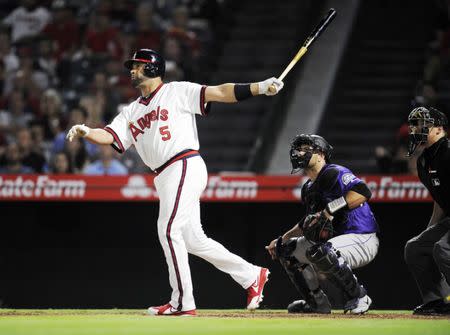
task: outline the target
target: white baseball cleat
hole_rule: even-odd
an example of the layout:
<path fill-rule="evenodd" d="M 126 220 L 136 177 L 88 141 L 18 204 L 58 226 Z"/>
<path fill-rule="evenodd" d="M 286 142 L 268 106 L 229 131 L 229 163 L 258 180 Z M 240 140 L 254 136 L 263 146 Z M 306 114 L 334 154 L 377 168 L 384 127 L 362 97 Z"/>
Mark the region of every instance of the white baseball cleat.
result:
<path fill-rule="evenodd" d="M 371 298 L 367 295 L 366 295 L 361 298 L 359 298 L 355 299 L 355 304 L 350 308 L 345 310 L 344 313 L 348 312 L 351 314 L 363 314 L 368 311 L 370 306 L 372 302 Z"/>
<path fill-rule="evenodd" d="M 187 311 L 179 311 L 171 306 L 169 302 L 168 304 L 160 306 L 153 306 L 148 308 L 148 314 L 158 316 L 194 316 L 196 315 L 196 311 L 195 309 Z"/>
<path fill-rule="evenodd" d="M 268 277 L 270 273 L 267 268 L 261 268 L 258 276 L 254 283 L 247 289 L 248 296 L 247 297 L 247 309 L 253 310 L 258 308 L 263 299 L 263 290 L 265 285 L 268 280 Z"/>

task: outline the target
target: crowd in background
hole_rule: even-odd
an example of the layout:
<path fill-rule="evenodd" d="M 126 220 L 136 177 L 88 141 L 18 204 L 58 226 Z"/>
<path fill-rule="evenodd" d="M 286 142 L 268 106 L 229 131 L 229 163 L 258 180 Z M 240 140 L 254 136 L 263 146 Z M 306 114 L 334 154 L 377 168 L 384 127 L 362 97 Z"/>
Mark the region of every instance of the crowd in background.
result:
<path fill-rule="evenodd" d="M 65 141 L 66 134 L 72 125 L 85 123 L 92 127 L 102 127 L 109 123 L 122 107 L 138 97 L 139 92 L 130 85 L 129 73 L 123 66 L 123 61 L 131 57 L 134 51 L 140 48 L 151 48 L 161 53 L 167 59 L 165 82 L 177 80 L 206 81 L 214 42 L 214 23 L 223 1 L 207 0 L 58 0 L 50 1 L 24 0 L 20 2 L 4 0 L 0 11 L 0 25 L 0 173 L 65 173 L 110 174 L 145 173 L 151 171 L 139 160 L 135 150 L 128 150 L 125 155 L 117 156 L 110 146 L 98 147 L 83 140 Z"/>
<path fill-rule="evenodd" d="M 425 52 L 425 62 L 422 75 L 418 80 L 413 93 L 414 96 L 411 102 L 411 108 L 422 106 L 436 108 L 442 112 L 447 113 L 450 109 L 450 0 L 434 0 L 435 14 L 433 31 L 433 35 Z M 406 157 L 408 150 L 408 142 L 409 128 L 407 122 L 407 115 L 404 115 L 404 124 L 401 124 L 397 131 L 390 147 L 377 147 L 375 151 L 379 172 L 400 174 L 404 173 L 411 174 L 416 174 L 416 161 L 421 150 L 416 151 L 412 158 Z"/>
<path fill-rule="evenodd" d="M 65 141 L 66 134 L 72 125 L 85 123 L 93 127 L 102 127 L 110 122 L 120 109 L 138 96 L 139 92 L 130 85 L 129 73 L 123 66 L 123 61 L 139 48 L 151 48 L 160 52 L 167 60 L 165 81 L 184 80 L 206 83 L 215 49 L 215 26 L 225 0 L 22 0 L 19 5 L 16 0 L 3 0 L 0 10 L 0 120 L 0 173 L 71 173 L 106 174 L 149 173 L 149 169 L 141 162 L 133 148 L 119 156 L 109 147 L 98 147 L 78 138 L 72 142 Z M 418 80 L 410 107 L 433 106 L 443 111 L 450 110 L 450 65 L 450 0 L 435 0 L 436 8 L 435 33 L 426 52 L 423 76 Z M 391 146 L 377 147 L 375 152 L 379 173 L 415 173 L 415 160 L 406 158 L 408 135 L 408 127 L 405 121 L 398 129 Z"/>

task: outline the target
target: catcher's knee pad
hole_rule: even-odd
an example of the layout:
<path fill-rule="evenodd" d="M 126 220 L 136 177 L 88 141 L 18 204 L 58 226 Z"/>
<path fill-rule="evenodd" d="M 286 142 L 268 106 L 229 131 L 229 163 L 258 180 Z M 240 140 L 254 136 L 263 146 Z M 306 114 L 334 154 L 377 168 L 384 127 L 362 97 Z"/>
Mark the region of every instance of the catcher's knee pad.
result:
<path fill-rule="evenodd" d="M 348 297 L 349 298 L 357 298 L 365 295 L 365 289 L 359 284 L 357 279 L 348 265 L 338 252 L 333 248 L 331 243 L 327 242 L 322 244 L 317 244 L 307 249 L 306 254 L 307 259 L 317 268 L 317 270 L 323 273 L 331 280 L 340 287 L 341 287 Z"/>

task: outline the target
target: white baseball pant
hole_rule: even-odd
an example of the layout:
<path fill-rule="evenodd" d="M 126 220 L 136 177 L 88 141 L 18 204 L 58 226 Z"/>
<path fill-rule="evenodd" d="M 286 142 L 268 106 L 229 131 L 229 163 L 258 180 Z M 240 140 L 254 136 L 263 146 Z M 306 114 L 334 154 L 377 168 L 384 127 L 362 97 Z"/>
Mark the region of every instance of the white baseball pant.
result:
<path fill-rule="evenodd" d="M 158 223 L 158 236 L 165 255 L 169 273 L 169 279 L 172 290 L 170 304 L 181 311 L 196 309 L 193 293 L 193 288 L 188 260 L 188 253 L 201 257 L 212 264 L 220 270 L 228 274 L 245 289 L 251 286 L 258 276 L 259 268 L 227 250 L 224 246 L 205 235 L 200 220 L 200 197 L 207 184 L 207 168 L 200 155 L 188 158 L 183 158 L 171 164 L 155 177 L 154 181 L 160 200 Z"/>

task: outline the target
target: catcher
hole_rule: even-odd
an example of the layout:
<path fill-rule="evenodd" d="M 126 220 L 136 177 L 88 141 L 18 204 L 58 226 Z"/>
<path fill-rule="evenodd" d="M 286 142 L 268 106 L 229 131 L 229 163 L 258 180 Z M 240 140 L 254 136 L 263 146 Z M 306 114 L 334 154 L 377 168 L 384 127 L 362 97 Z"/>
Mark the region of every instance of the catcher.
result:
<path fill-rule="evenodd" d="M 377 235 L 378 227 L 373 214 L 367 202 L 371 198 L 371 193 L 366 184 L 345 167 L 330 163 L 332 147 L 322 136 L 301 134 L 295 137 L 291 145 L 290 154 L 292 173 L 302 171 L 309 179 L 302 187 L 302 200 L 306 207 L 306 216 L 284 235 L 272 241 L 266 248 L 273 259 L 278 259 L 303 299 L 292 302 L 288 307 L 289 313 L 331 313 L 331 304 L 319 281 L 319 275 L 330 281 L 344 294 L 344 313 L 361 314 L 367 312 L 372 302 L 365 289 L 354 275 L 352 269 L 364 266 L 372 261 L 377 254 L 379 243 Z"/>

